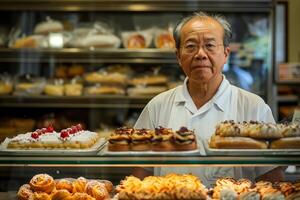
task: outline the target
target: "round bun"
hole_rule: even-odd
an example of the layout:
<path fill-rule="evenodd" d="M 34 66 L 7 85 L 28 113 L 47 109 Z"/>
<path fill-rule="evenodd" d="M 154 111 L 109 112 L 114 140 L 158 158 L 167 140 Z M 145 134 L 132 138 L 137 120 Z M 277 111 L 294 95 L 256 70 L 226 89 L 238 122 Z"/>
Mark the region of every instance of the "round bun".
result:
<path fill-rule="evenodd" d="M 151 149 L 154 151 L 173 151 L 174 149 L 173 145 L 170 140 L 166 140 L 168 141 L 163 141 L 155 143 L 152 144 Z"/>
<path fill-rule="evenodd" d="M 56 189 L 58 190 L 62 190 L 64 189 L 70 192 L 74 191 L 73 190 L 73 186 L 72 182 L 66 179 L 60 179 L 56 181 Z"/>
<path fill-rule="evenodd" d="M 174 150 L 177 151 L 184 151 L 195 150 L 197 147 L 196 143 L 194 140 L 192 143 L 186 144 L 175 144 L 174 146 Z"/>
<path fill-rule="evenodd" d="M 68 190 L 62 189 L 64 190 L 58 190 L 53 194 L 52 199 L 53 200 L 70 200 L 72 199 L 72 195 Z"/>
<path fill-rule="evenodd" d="M 108 199 L 109 197 L 109 195 L 104 183 L 101 183 L 95 180 L 91 181 L 89 181 L 86 186 L 85 191 L 88 194 L 93 197 L 97 200 L 101 200 Z"/>
<path fill-rule="evenodd" d="M 151 150 L 151 146 L 150 142 L 145 142 L 147 143 L 132 143 L 131 146 L 131 150 L 134 151 L 146 151 Z"/>
<path fill-rule="evenodd" d="M 26 200 L 30 199 L 33 194 L 32 189 L 31 191 L 30 186 L 29 184 L 25 184 L 21 186 L 18 191 L 17 196 L 19 200 Z"/>
<path fill-rule="evenodd" d="M 36 192 L 44 192 L 50 194 L 52 192 L 55 187 L 55 182 L 53 178 L 47 174 L 37 174 L 31 179 L 29 184 L 30 184 L 32 190 Z"/>
<path fill-rule="evenodd" d="M 108 146 L 108 150 L 111 151 L 130 151 L 130 145 L 128 144 L 116 144 L 118 143 L 113 144 L 109 143 Z"/>
<path fill-rule="evenodd" d="M 81 177 L 77 178 L 77 179 L 73 181 L 72 186 L 73 184 L 73 191 L 71 192 L 75 193 L 78 192 L 80 193 L 85 191 L 86 183 L 87 185 L 87 181 L 84 177 Z"/>

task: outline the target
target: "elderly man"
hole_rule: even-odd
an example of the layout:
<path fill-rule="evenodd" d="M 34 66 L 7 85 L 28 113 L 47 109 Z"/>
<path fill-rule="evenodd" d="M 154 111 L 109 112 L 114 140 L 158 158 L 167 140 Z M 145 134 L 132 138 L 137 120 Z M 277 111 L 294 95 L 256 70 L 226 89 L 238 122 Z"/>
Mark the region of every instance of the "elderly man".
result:
<path fill-rule="evenodd" d="M 186 76 L 184 83 L 180 86 L 162 93 L 153 98 L 146 106 L 135 124 L 135 128 L 146 128 L 153 129 L 159 126 L 171 128 L 177 130 L 182 126 L 186 126 L 190 129 L 194 129 L 198 138 L 205 140 L 210 138 L 214 131 L 216 124 L 225 120 L 246 121 L 255 120 L 267 122 L 275 122 L 270 107 L 258 96 L 230 84 L 226 78 L 222 73 L 224 63 L 225 64 L 230 52 L 229 44 L 231 36 L 231 27 L 224 17 L 218 15 L 214 16 L 210 16 L 204 12 L 199 12 L 183 19 L 176 26 L 173 34 L 176 44 L 176 55 L 179 64 Z M 281 168 L 260 167 L 254 168 L 234 167 L 236 168 L 220 167 L 190 168 L 167 168 L 154 169 L 157 174 L 163 174 L 171 172 L 186 173 L 192 173 L 199 176 L 204 183 L 208 185 L 214 182 L 217 177 L 230 176 L 237 178 L 243 177 L 253 179 L 258 177 L 270 180 L 283 180 L 283 173 Z"/>

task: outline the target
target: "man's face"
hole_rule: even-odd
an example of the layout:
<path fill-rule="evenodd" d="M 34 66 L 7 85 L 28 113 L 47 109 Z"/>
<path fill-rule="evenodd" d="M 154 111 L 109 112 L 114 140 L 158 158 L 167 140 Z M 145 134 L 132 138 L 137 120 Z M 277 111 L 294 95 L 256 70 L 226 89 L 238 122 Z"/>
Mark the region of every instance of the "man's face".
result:
<path fill-rule="evenodd" d="M 215 80 L 216 77 L 221 76 L 223 67 L 224 63 L 225 64 L 230 51 L 228 47 L 224 47 L 223 43 L 223 39 L 224 31 L 222 26 L 216 21 L 208 17 L 204 18 L 199 18 L 195 17 L 197 18 L 192 19 L 183 26 L 181 30 L 180 49 L 176 49 L 176 53 L 179 64 L 191 82 L 200 83 L 208 83 Z"/>

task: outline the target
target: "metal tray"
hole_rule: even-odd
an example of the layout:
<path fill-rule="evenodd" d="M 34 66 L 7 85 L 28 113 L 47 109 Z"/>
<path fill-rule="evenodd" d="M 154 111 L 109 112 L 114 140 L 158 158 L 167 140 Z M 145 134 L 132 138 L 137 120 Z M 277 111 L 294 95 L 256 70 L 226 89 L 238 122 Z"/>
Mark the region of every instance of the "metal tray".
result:
<path fill-rule="evenodd" d="M 207 155 L 219 155 L 242 156 L 255 156 L 274 155 L 300 155 L 300 149 L 214 149 L 209 147 L 209 142 L 208 140 L 204 140 L 203 143 Z"/>
<path fill-rule="evenodd" d="M 42 148 L 22 149 L 9 149 L 8 150 L 7 145 L 10 140 L 11 139 L 6 138 L 4 142 L 0 145 L 0 154 L 3 155 L 60 155 L 67 156 L 65 155 L 75 156 L 73 155 L 80 156 L 91 155 L 95 155 L 103 148 L 106 141 L 104 138 L 100 138 L 91 148 L 81 149 L 51 149 L 46 148 L 40 149 Z"/>
<path fill-rule="evenodd" d="M 198 141 L 197 142 L 197 147 L 195 150 L 181 151 L 155 151 L 149 150 L 151 151 L 109 151 L 108 148 L 108 143 L 106 143 L 102 149 L 98 154 L 98 155 L 111 156 L 137 156 L 141 155 L 146 156 L 179 156 L 196 155 L 200 155 L 204 156 L 205 154 L 204 148 L 202 142 Z"/>

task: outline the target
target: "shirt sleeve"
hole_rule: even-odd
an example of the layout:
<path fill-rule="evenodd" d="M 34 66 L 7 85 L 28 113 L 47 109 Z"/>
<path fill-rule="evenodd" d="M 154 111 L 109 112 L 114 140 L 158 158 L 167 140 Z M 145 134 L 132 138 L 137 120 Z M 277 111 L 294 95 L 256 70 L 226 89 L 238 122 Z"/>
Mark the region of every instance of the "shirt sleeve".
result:
<path fill-rule="evenodd" d="M 152 122 L 151 112 L 154 112 L 152 111 L 150 112 L 149 108 L 149 104 L 147 104 L 145 108 L 143 110 L 135 124 L 134 127 L 135 128 L 139 129 L 140 128 L 153 129 L 155 128 L 153 123 Z"/>
<path fill-rule="evenodd" d="M 265 109 L 263 110 L 265 110 L 260 117 L 260 121 L 271 123 L 275 123 L 275 122 L 272 112 L 270 108 L 266 103 L 265 105 Z"/>

